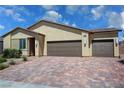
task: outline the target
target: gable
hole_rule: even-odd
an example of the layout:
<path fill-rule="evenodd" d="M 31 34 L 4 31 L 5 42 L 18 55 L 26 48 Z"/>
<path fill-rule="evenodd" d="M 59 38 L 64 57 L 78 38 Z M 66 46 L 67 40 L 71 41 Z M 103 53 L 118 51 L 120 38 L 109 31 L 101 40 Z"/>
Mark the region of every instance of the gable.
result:
<path fill-rule="evenodd" d="M 9 32 L 2 36 L 4 38 L 9 37 L 7 36 L 11 35 L 15 36 L 15 38 L 28 37 L 37 37 L 39 35 L 44 37 L 46 35 L 38 33 L 25 29 L 18 27 L 13 30 Z"/>
<path fill-rule="evenodd" d="M 37 32 L 45 35 L 46 36 L 46 40 L 48 41 L 52 41 L 65 40 L 81 40 L 81 34 L 82 32 L 77 31 L 73 29 L 58 28 L 51 26 L 43 25 L 39 27 L 38 28 L 33 30 L 35 32 Z"/>
<path fill-rule="evenodd" d="M 38 22 L 27 28 L 27 29 L 32 30 L 34 30 L 38 28 L 43 25 L 52 26 L 56 28 L 61 28 L 70 29 L 73 30 L 71 29 L 81 32 L 83 32 L 90 33 L 86 30 L 85 30 L 78 28 L 67 25 L 62 24 L 54 22 L 43 20 L 42 20 Z"/>
<path fill-rule="evenodd" d="M 18 31 L 11 33 L 11 38 L 14 39 L 22 38 L 26 38 L 33 37 L 29 34 L 27 34 L 29 33 L 25 31 L 25 32 L 20 30 L 16 30 Z"/>

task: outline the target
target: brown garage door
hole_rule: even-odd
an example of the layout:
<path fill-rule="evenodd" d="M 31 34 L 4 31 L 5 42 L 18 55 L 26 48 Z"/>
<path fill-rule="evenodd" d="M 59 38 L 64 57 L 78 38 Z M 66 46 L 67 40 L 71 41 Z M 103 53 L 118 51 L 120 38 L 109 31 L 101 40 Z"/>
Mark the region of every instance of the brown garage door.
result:
<path fill-rule="evenodd" d="M 82 56 L 82 50 L 81 45 L 81 41 L 58 41 L 60 42 L 56 41 L 58 42 L 47 42 L 47 55 L 50 56 Z"/>
<path fill-rule="evenodd" d="M 95 40 L 91 43 L 93 43 L 92 48 L 92 54 L 93 56 L 106 57 L 113 57 L 114 52 L 113 47 L 113 40 Z"/>

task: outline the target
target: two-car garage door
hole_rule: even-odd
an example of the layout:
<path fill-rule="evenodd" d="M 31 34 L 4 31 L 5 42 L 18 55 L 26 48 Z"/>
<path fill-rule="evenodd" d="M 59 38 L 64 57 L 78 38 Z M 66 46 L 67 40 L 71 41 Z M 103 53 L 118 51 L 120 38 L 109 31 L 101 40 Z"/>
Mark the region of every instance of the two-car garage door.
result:
<path fill-rule="evenodd" d="M 47 55 L 50 56 L 82 56 L 82 46 L 81 41 L 53 41 L 51 42 L 47 42 Z"/>

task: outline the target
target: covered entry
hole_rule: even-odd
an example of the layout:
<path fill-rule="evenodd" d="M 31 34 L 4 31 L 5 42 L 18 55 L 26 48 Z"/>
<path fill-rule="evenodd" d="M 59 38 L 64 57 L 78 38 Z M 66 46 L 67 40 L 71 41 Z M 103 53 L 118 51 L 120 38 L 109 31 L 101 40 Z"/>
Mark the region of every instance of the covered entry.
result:
<path fill-rule="evenodd" d="M 82 44 L 81 46 L 81 40 L 77 41 L 54 41 L 50 42 L 52 41 L 48 42 L 47 43 L 47 55 L 50 56 L 82 56 L 82 46 L 81 48 Z"/>
<path fill-rule="evenodd" d="M 114 49 L 113 45 L 114 47 L 113 40 L 93 40 L 92 43 L 92 56 L 103 57 L 113 57 L 114 55 Z"/>

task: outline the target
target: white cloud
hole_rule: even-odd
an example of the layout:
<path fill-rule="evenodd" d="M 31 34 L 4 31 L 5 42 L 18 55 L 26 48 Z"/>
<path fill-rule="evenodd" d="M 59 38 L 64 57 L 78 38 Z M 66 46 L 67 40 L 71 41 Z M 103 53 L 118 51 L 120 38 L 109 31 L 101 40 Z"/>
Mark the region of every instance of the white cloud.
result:
<path fill-rule="evenodd" d="M 91 13 L 92 13 L 95 20 L 99 19 L 100 17 L 101 19 L 101 15 L 102 16 L 105 9 L 105 6 L 101 5 L 97 7 L 91 9 Z"/>
<path fill-rule="evenodd" d="M 88 5 L 85 5 L 81 6 L 79 10 L 80 10 L 79 13 L 82 14 L 88 14 L 90 11 L 90 9 Z"/>
<path fill-rule="evenodd" d="M 66 6 L 66 12 L 71 15 L 73 15 L 75 12 L 79 11 L 79 7 L 81 6 L 78 5 L 70 5 Z"/>
<path fill-rule="evenodd" d="M 66 25 L 69 25 L 69 22 L 67 21 L 63 23 Z"/>
<path fill-rule="evenodd" d="M 20 17 L 22 16 L 18 13 L 14 14 L 16 15 L 11 15 L 14 17 L 12 18 L 20 22 L 25 22 L 26 20 Z"/>
<path fill-rule="evenodd" d="M 15 12 L 22 13 L 28 15 L 28 16 L 33 15 L 33 13 L 29 11 L 28 10 L 28 9 L 23 6 L 11 5 L 9 6 L 6 7 L 6 8 L 14 10 Z"/>
<path fill-rule="evenodd" d="M 72 25 L 73 27 L 77 27 L 77 26 L 74 22 Z"/>
<path fill-rule="evenodd" d="M 108 23 L 109 27 L 121 28 L 124 29 L 124 12 L 119 13 L 113 12 L 109 12 L 107 13 L 108 19 Z"/>
<path fill-rule="evenodd" d="M 11 9 L 5 9 L 3 12 L 8 16 L 10 16 L 14 14 L 14 11 Z"/>
<path fill-rule="evenodd" d="M 20 22 L 24 22 L 26 20 L 22 18 L 21 19 L 21 14 L 18 13 L 11 9 L 5 9 L 3 12 L 8 16 L 12 17 L 13 19 L 19 21 Z"/>
<path fill-rule="evenodd" d="M 62 22 L 63 24 L 68 25 L 70 24 L 69 21 L 68 21 L 64 19 Z"/>
<path fill-rule="evenodd" d="M 66 6 L 66 13 L 70 14 L 71 15 L 75 14 L 75 13 L 80 15 L 84 14 L 88 14 L 90 11 L 89 12 L 90 9 L 88 5 L 70 5 Z"/>
<path fill-rule="evenodd" d="M 122 20 L 121 19 L 122 23 L 121 27 L 124 29 L 124 10 L 122 13 L 121 11 L 121 15 L 120 13 Z"/>
<path fill-rule="evenodd" d="M 0 24 L 0 30 L 6 29 L 4 28 L 6 27 Z"/>
<path fill-rule="evenodd" d="M 62 15 L 55 11 L 50 10 L 52 11 L 47 11 L 43 17 L 43 19 L 44 19 L 56 22 L 61 20 L 62 16 Z"/>
<path fill-rule="evenodd" d="M 10 17 L 15 20 L 21 22 L 25 22 L 26 20 L 22 18 L 21 13 L 18 12 L 20 11 L 24 11 L 24 8 L 15 6 L 8 6 L 6 7 L 0 7 L 0 13 L 4 14 L 6 16 Z"/>
<path fill-rule="evenodd" d="M 68 21 L 64 19 L 62 22 L 64 24 L 70 26 L 76 27 L 78 26 L 74 23 L 71 23 Z"/>
<path fill-rule="evenodd" d="M 51 10 L 54 9 L 55 6 L 53 5 L 42 5 L 42 9 L 43 8 L 47 10 Z"/>

